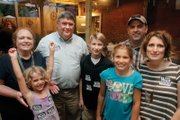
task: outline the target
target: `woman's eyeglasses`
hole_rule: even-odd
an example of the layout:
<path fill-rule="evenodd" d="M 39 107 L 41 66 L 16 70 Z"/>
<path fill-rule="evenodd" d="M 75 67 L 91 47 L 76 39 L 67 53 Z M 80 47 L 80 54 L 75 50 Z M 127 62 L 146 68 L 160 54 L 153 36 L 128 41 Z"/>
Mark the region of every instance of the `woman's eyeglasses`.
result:
<path fill-rule="evenodd" d="M 154 95 L 154 91 L 150 92 L 149 91 L 145 91 L 145 99 L 148 103 L 152 103 L 153 101 Z"/>

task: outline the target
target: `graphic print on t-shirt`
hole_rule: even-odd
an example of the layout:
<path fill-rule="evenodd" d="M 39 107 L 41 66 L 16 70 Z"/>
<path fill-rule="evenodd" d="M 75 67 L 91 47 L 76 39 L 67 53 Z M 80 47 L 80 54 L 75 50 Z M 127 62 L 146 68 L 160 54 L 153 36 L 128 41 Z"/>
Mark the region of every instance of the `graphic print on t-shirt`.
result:
<path fill-rule="evenodd" d="M 132 102 L 133 86 L 133 84 L 121 82 L 116 81 L 116 82 L 111 81 L 113 80 L 108 80 L 106 81 L 108 92 L 109 90 L 109 96 L 111 100 L 112 98 L 112 100 L 124 103 L 128 103 Z"/>

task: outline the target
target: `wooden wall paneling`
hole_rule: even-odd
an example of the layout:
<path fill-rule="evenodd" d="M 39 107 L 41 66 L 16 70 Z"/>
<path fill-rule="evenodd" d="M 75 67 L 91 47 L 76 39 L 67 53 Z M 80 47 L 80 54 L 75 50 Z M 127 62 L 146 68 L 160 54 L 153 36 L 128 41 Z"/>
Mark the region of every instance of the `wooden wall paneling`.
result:
<path fill-rule="evenodd" d="M 54 31 L 56 31 L 57 21 L 58 14 L 55 6 L 44 6 L 43 10 L 44 18 L 44 31 L 45 35 L 50 33 Z"/>
<path fill-rule="evenodd" d="M 34 17 L 18 17 L 17 20 L 18 26 L 21 27 L 30 27 L 34 32 L 40 36 L 41 34 L 40 19 L 37 17 L 32 18 Z"/>

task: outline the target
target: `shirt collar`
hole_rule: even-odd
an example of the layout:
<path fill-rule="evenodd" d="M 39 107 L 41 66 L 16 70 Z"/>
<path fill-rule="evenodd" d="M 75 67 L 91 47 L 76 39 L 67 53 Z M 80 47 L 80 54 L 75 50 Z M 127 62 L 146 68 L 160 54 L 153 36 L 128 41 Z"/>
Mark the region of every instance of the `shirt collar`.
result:
<path fill-rule="evenodd" d="M 58 35 L 60 40 L 65 42 L 69 42 L 72 41 L 73 37 L 73 34 L 72 37 L 67 40 L 66 40 L 61 36 L 60 36 L 58 32 Z"/>

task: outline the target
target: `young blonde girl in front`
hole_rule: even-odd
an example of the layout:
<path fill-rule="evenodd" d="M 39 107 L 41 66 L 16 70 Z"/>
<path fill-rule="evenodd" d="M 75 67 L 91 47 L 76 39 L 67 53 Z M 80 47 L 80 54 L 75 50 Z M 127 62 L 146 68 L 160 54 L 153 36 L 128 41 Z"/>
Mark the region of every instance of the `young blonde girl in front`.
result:
<path fill-rule="evenodd" d="M 9 51 L 9 54 L 11 58 L 12 66 L 13 64 L 13 69 L 17 78 L 18 83 L 20 88 L 20 90 L 27 102 L 30 108 L 33 112 L 34 116 L 34 120 L 60 120 L 59 116 L 51 95 L 48 87 L 49 87 L 50 80 L 53 67 L 53 63 L 54 47 L 55 46 L 54 43 L 51 43 L 50 46 L 50 54 L 48 63 L 47 67 L 47 71 L 45 71 L 42 67 L 36 66 L 29 67 L 29 68 L 24 71 L 24 76 L 23 74 L 18 63 L 17 56 L 17 52 L 15 48 L 11 48 Z"/>
<path fill-rule="evenodd" d="M 133 53 L 131 48 L 124 44 L 118 44 L 118 45 L 114 47 L 114 50 L 112 54 L 113 58 L 112 57 L 115 68 L 109 68 L 105 70 L 100 74 L 101 80 L 100 90 L 98 98 L 98 104 L 96 118 L 98 120 L 137 120 L 138 118 L 140 107 L 140 102 L 142 83 L 142 77 L 139 72 L 138 72 L 131 67 L 131 66 L 133 59 Z M 105 105 L 104 110 L 102 110 L 104 101 L 105 101 Z M 101 111 L 104 111 L 102 117 L 101 112 Z"/>

